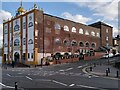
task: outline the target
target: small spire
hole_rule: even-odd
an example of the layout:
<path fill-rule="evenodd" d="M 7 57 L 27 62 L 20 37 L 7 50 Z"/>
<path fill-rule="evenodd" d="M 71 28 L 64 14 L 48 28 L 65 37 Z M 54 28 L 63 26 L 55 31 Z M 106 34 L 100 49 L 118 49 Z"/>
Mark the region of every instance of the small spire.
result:
<path fill-rule="evenodd" d="M 35 2 L 34 4 L 34 8 L 38 7 L 37 6 Z"/>
<path fill-rule="evenodd" d="M 38 8 L 38 7 L 36 3 L 34 3 L 34 8 Z"/>
<path fill-rule="evenodd" d="M 21 14 L 25 13 L 25 10 L 22 6 L 22 0 L 21 0 L 20 5 L 20 6 L 17 10 L 16 16 Z"/>
<path fill-rule="evenodd" d="M 20 5 L 22 8 L 22 0 L 21 1 Z"/>

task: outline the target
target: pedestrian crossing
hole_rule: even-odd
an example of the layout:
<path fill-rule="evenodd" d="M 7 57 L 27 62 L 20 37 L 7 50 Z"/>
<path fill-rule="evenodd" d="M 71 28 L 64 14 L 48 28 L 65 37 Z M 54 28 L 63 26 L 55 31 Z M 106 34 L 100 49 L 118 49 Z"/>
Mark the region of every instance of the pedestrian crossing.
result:
<path fill-rule="evenodd" d="M 17 72 L 16 75 L 26 75 L 31 76 L 29 75 L 36 76 L 48 76 L 61 75 L 70 76 L 77 77 L 75 76 L 80 77 L 100 77 L 95 75 L 90 75 L 87 73 L 79 72 L 78 70 L 78 72 L 73 70 L 73 68 L 69 67 L 69 68 L 57 70 L 57 71 L 48 70 L 48 71 L 41 68 L 33 69 L 13 69 L 10 71 Z M 79 69 L 83 67 L 84 66 L 78 66 L 77 69 Z"/>
<path fill-rule="evenodd" d="M 42 77 L 48 76 L 61 75 L 69 76 L 76 77 L 76 76 L 79 77 L 91 77 L 89 76 L 93 77 L 97 77 L 99 76 L 87 74 L 78 72 L 74 73 L 76 72 L 69 72 L 61 70 L 55 71 L 45 71 L 41 69 L 41 70 L 32 71 L 34 70 L 30 71 L 32 70 L 27 71 L 25 70 L 20 70 L 22 71 L 18 70 L 19 72 L 16 73 L 16 77 L 17 75 L 20 76 L 20 75 L 23 76 L 21 75 L 25 76 L 23 75 L 34 76 L 44 76 Z M 8 77 L 8 74 L 7 75 Z"/>
<path fill-rule="evenodd" d="M 26 74 L 30 76 L 32 75 L 33 76 L 49 76 L 60 75 L 71 76 L 75 77 L 73 76 L 77 77 L 75 76 L 80 77 L 89 77 L 90 75 L 89 74 L 81 73 L 76 73 L 70 72 L 66 72 L 52 71 L 44 71 L 36 72 L 37 71 L 30 73 L 30 72 Z M 27 73 L 25 72 L 26 73 L 20 72 L 22 73 L 16 73 L 20 75 Z M 97 77 L 99 76 L 93 75 L 90 76 L 93 77 Z"/>

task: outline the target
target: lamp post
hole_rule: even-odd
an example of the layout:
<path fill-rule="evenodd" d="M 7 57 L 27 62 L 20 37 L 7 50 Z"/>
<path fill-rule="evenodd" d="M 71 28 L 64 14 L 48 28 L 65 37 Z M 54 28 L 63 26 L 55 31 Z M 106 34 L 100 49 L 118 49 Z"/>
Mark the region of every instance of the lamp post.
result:
<path fill-rule="evenodd" d="M 43 59 L 41 59 L 41 66 L 42 68 L 42 64 L 44 59 L 44 12 L 43 14 L 43 18 L 42 23 L 43 21 L 42 28 L 42 39 L 43 37 L 42 42 L 43 40 L 42 44 L 43 42 Z M 42 11 L 43 13 L 43 8 Z"/>
<path fill-rule="evenodd" d="M 109 52 L 110 50 L 108 48 L 108 66 L 109 64 Z"/>
<path fill-rule="evenodd" d="M 110 73 L 109 62 L 109 53 L 110 49 L 108 49 L 108 73 Z"/>

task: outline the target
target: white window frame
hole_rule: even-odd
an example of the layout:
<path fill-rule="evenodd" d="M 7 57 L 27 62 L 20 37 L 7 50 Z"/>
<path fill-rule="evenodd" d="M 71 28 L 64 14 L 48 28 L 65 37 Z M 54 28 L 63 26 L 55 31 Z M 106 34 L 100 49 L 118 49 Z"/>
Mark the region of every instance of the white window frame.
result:
<path fill-rule="evenodd" d="M 85 34 L 85 35 L 89 35 L 89 33 L 86 29 Z"/>
<path fill-rule="evenodd" d="M 76 33 L 76 28 L 74 27 L 72 27 L 72 32 Z"/>
<path fill-rule="evenodd" d="M 93 30 L 91 33 L 92 36 L 95 36 L 95 32 Z"/>
<path fill-rule="evenodd" d="M 66 25 L 64 25 L 64 31 L 69 31 L 69 27 Z"/>
<path fill-rule="evenodd" d="M 100 37 L 100 33 L 96 33 L 96 36 L 99 37 Z"/>
<path fill-rule="evenodd" d="M 61 28 L 60 24 L 56 23 L 54 25 L 54 29 L 57 30 L 61 30 Z"/>
<path fill-rule="evenodd" d="M 106 38 L 106 41 L 110 40 L 109 39 L 108 35 Z"/>
<path fill-rule="evenodd" d="M 107 28 L 106 31 L 107 34 L 109 32 Z"/>
<path fill-rule="evenodd" d="M 85 34 L 83 33 L 84 31 L 81 27 L 79 30 L 79 34 Z"/>

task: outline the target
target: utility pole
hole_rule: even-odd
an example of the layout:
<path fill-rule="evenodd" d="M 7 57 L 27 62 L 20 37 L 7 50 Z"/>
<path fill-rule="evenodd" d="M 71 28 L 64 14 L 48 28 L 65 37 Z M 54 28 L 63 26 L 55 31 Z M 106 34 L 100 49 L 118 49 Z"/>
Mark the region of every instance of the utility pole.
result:
<path fill-rule="evenodd" d="M 43 42 L 42 41 L 43 44 L 43 59 L 41 59 L 41 66 L 42 68 L 42 64 L 44 59 L 44 13 L 42 8 L 43 18 L 42 23 L 43 21 L 42 28 L 42 36 L 43 40 L 42 38 Z"/>

